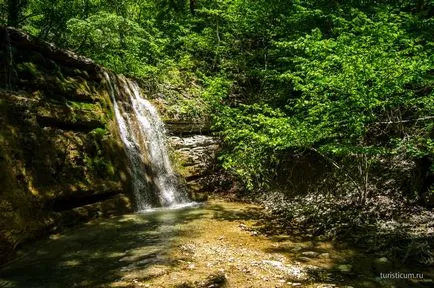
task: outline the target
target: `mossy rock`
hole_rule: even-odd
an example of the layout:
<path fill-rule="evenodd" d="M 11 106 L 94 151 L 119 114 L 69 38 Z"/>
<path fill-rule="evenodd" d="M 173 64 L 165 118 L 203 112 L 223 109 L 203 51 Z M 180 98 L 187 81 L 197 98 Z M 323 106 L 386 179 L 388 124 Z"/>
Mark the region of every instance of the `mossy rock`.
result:
<path fill-rule="evenodd" d="M 197 202 L 203 202 L 207 201 L 209 197 L 208 193 L 204 192 L 192 192 L 190 195 L 191 200 Z"/>
<path fill-rule="evenodd" d="M 29 79 L 35 78 L 42 77 L 42 73 L 39 70 L 39 69 L 34 63 L 30 62 L 26 62 L 15 65 L 18 73 L 19 73 L 20 78 Z"/>

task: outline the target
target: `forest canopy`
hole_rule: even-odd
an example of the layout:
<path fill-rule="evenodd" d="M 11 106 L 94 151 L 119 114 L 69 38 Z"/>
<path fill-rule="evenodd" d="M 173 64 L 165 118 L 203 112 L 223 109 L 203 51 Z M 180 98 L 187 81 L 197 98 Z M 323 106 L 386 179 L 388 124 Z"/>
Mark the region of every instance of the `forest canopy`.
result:
<path fill-rule="evenodd" d="M 220 158 L 224 167 L 237 174 L 249 190 L 265 186 L 272 177 L 284 151 L 313 150 L 327 157 L 340 157 L 344 155 L 365 155 L 367 160 L 373 155 L 404 153 L 418 158 L 434 156 L 434 0 L 367 1 L 237 0 L 159 0 L 149 1 L 127 0 L 1 0 L 0 24 L 14 26 L 42 39 L 84 55 L 117 72 L 155 83 L 164 83 L 189 89 L 202 107 L 185 110 L 189 113 L 213 113 L 215 132 L 223 137 L 227 148 Z M 194 107 L 190 100 L 182 102 Z"/>

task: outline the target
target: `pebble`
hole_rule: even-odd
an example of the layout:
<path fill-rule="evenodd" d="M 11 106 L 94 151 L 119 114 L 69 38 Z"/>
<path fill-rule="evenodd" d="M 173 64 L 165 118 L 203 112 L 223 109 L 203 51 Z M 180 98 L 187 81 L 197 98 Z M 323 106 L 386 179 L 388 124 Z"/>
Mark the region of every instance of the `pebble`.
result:
<path fill-rule="evenodd" d="M 283 263 L 279 262 L 280 261 L 266 260 L 261 261 L 265 264 L 268 264 L 276 268 L 280 268 L 284 267 Z"/>
<path fill-rule="evenodd" d="M 303 262 L 308 262 L 312 260 L 311 258 L 305 257 L 297 257 L 296 260 Z"/>
<path fill-rule="evenodd" d="M 344 265 L 340 265 L 336 268 L 341 272 L 350 272 L 352 268 L 352 266 L 348 264 L 342 264 Z"/>
<path fill-rule="evenodd" d="M 376 259 L 376 262 L 379 263 L 388 263 L 389 262 L 388 258 L 384 257 L 383 257 Z"/>
<path fill-rule="evenodd" d="M 302 252 L 301 254 L 308 257 L 316 257 L 320 254 L 319 253 L 312 251 L 305 251 L 307 252 Z"/>
<path fill-rule="evenodd" d="M 329 253 L 323 253 L 318 256 L 321 258 L 330 258 L 330 257 Z"/>

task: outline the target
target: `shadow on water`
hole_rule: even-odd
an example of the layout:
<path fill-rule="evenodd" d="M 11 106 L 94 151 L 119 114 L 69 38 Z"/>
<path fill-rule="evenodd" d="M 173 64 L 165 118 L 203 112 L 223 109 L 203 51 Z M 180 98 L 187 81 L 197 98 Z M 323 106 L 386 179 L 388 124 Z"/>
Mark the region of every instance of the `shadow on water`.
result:
<path fill-rule="evenodd" d="M 389 288 L 428 287 L 434 287 L 434 267 L 415 263 L 403 263 L 398 259 L 389 259 L 380 254 L 371 253 L 356 246 L 349 238 L 341 241 L 325 240 L 308 234 L 300 229 L 291 228 L 291 225 L 272 217 L 264 217 L 257 224 L 257 230 L 271 239 L 275 243 L 263 250 L 267 253 L 285 255 L 288 259 L 300 263 L 306 267 L 307 280 L 294 279 L 290 278 L 286 281 L 299 282 L 303 285 L 311 285 L 315 283 L 326 283 L 330 285 L 339 285 L 336 287 Z"/>
<path fill-rule="evenodd" d="M 433 269 L 429 267 L 406 266 L 390 262 L 375 255 L 369 255 L 352 248 L 348 243 L 339 243 L 307 237 L 302 231 L 294 231 L 294 235 L 288 233 L 288 227 L 278 227 L 286 224 L 277 222 L 257 206 L 239 203 L 212 201 L 203 207 L 148 212 L 143 214 L 133 214 L 107 219 L 100 219 L 80 226 L 40 242 L 20 253 L 20 257 L 0 271 L 0 287 L 21 287 L 25 288 L 52 287 L 106 287 L 114 285 L 118 287 L 134 287 L 130 280 L 151 281 L 162 275 L 152 271 L 157 267 L 173 268 L 178 263 L 169 257 L 169 253 L 179 239 L 196 239 L 208 232 L 197 228 L 196 222 L 211 220 L 234 222 L 244 233 L 258 232 L 262 237 L 243 238 L 243 241 L 252 241 L 257 249 L 262 249 L 265 253 L 259 261 L 274 259 L 273 255 L 279 256 L 284 255 L 288 266 L 301 267 L 307 276 L 304 280 L 288 278 L 284 281 L 300 283 L 301 287 L 398 287 L 432 287 Z M 380 279 L 380 274 L 389 272 L 414 273 L 424 273 L 424 281 L 406 280 Z M 285 228 L 286 233 L 282 233 L 281 228 Z M 319 282 L 327 286 L 317 286 Z"/>
<path fill-rule="evenodd" d="M 289 282 L 297 283 L 311 287 L 317 287 L 315 283 L 325 283 L 326 287 L 337 287 L 328 285 L 344 285 L 341 287 L 361 287 L 372 288 L 383 287 L 387 288 L 428 287 L 434 287 L 434 267 L 430 266 L 411 263 L 406 264 L 356 248 L 354 244 L 349 241 L 326 241 L 313 236 L 301 230 L 291 229 L 290 224 L 286 223 L 275 217 L 266 214 L 262 208 L 253 206 L 241 205 L 234 203 L 229 203 L 222 205 L 210 205 L 206 208 L 212 212 L 214 220 L 231 221 L 242 223 L 249 223 L 250 232 L 255 231 L 271 240 L 262 248 L 265 253 L 285 255 L 291 263 L 298 263 L 305 268 L 306 280 L 291 278 L 285 279 Z"/>
<path fill-rule="evenodd" d="M 181 209 L 168 212 L 159 211 L 142 214 L 134 214 L 108 219 L 98 220 L 67 231 L 61 235 L 51 237 L 34 245 L 31 250 L 21 252 L 19 258 L 0 271 L 0 287 L 95 287 L 121 280 L 124 271 L 132 271 L 142 269 L 154 264 L 171 265 L 165 257 L 172 240 L 185 234 L 194 237 L 194 231 L 184 231 L 180 225 L 202 217 L 201 210 Z"/>

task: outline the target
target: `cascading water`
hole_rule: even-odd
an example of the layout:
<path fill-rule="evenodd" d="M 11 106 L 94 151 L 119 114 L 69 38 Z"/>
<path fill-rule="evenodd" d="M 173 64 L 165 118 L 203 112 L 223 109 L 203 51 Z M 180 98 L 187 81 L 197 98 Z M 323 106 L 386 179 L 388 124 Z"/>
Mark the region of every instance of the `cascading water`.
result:
<path fill-rule="evenodd" d="M 120 135 L 125 147 L 126 152 L 131 165 L 132 185 L 137 211 L 147 210 L 152 207 L 172 207 L 188 203 L 187 198 L 178 183 L 177 178 L 172 168 L 168 155 L 167 148 L 165 142 L 165 132 L 164 125 L 159 116 L 156 110 L 150 102 L 142 97 L 139 86 L 134 82 L 122 76 L 111 76 L 105 71 L 105 77 L 109 84 L 111 97 L 113 102 L 115 115 L 120 131 Z"/>

